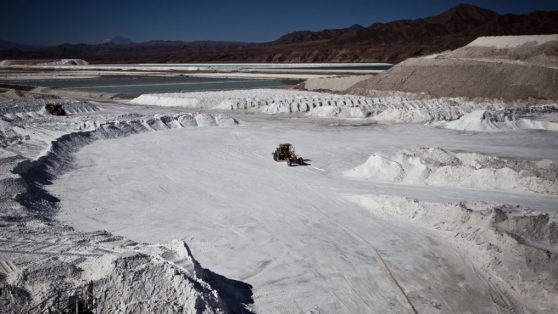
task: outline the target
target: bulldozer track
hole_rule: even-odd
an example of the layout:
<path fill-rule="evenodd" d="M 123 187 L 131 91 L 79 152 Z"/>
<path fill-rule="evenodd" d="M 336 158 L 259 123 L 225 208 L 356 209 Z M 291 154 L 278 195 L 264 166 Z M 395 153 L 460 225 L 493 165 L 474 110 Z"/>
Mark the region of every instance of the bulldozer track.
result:
<path fill-rule="evenodd" d="M 0 252 L 4 253 L 19 254 L 51 255 L 78 256 L 98 256 L 101 254 L 75 252 L 75 248 L 83 248 L 83 245 L 79 245 L 67 243 L 36 242 L 32 241 L 6 240 L 0 240 Z"/>
<path fill-rule="evenodd" d="M 25 254 L 46 255 L 53 255 L 74 256 L 87 256 L 91 257 L 96 256 L 102 256 L 102 254 L 84 253 L 77 253 L 57 252 L 50 252 L 32 251 L 12 250 L 0 250 L 1 253 L 6 253 Z"/>
<path fill-rule="evenodd" d="M 8 274 L 14 272 L 18 270 L 17 266 L 12 262 L 10 261 L 4 260 L 0 260 L 0 273 Z"/>

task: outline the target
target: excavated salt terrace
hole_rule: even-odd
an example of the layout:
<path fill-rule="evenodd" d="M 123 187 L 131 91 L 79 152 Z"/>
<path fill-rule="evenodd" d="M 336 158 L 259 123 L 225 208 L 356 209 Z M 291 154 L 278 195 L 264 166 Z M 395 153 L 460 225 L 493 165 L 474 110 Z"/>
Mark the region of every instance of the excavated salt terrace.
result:
<path fill-rule="evenodd" d="M 439 121 L 436 125 L 450 129 L 465 131 L 494 132 L 523 129 L 526 130 L 541 130 L 558 131 L 558 105 L 544 105 L 542 106 L 537 106 L 518 108 L 510 108 L 490 111 L 488 110 L 479 110 L 469 113 L 454 121 Z"/>
<path fill-rule="evenodd" d="M 72 293 L 95 296 L 98 312 L 161 313 L 403 312 L 438 313 L 456 312 L 495 313 L 553 312 L 558 306 L 558 259 L 556 209 L 558 205 L 558 147 L 555 139 L 557 106 L 484 100 L 474 101 L 455 98 L 424 99 L 402 96 L 369 97 L 283 90 L 236 91 L 141 95 L 130 102 L 136 106 L 56 99 L 17 100 L 0 103 L 0 290 L 0 312 L 43 311 L 63 307 Z M 281 142 L 292 142 L 308 165 L 290 168 L 271 159 L 271 151 Z M 67 116 L 53 116 L 44 110 L 46 104 L 61 104 Z"/>
<path fill-rule="evenodd" d="M 334 118 L 365 118 L 370 117 L 378 121 L 397 122 L 425 122 L 443 120 L 454 120 L 471 111 L 482 108 L 499 108 L 501 106 L 487 103 L 458 102 L 453 100 L 437 99 L 414 99 L 402 97 L 370 97 L 309 92 L 266 89 L 256 90 L 181 93 L 157 94 L 144 94 L 130 101 L 135 104 L 183 107 L 192 109 L 241 110 L 271 114 L 284 113 L 306 113 L 311 117 Z"/>

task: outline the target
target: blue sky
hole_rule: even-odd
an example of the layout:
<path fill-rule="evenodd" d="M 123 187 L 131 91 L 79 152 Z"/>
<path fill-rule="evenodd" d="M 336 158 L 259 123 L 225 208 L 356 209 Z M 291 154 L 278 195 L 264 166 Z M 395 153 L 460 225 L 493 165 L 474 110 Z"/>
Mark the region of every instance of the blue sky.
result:
<path fill-rule="evenodd" d="M 379 1 L 353 0 L 234 0 L 222 1 L 158 0 L 18 0 L 4 1 L 0 15 L 0 39 L 23 43 L 48 45 L 66 43 L 96 43 L 106 38 L 120 35 L 139 42 L 153 39 L 174 40 L 215 40 L 260 42 L 273 40 L 286 33 L 299 30 L 316 30 L 346 27 L 356 23 L 366 26 L 373 23 L 435 15 L 463 1 L 441 0 L 424 0 L 420 1 L 402 0 Z M 558 0 L 525 0 L 521 1 L 488 0 L 466 2 L 502 13 L 526 13 L 536 10 L 558 10 Z"/>

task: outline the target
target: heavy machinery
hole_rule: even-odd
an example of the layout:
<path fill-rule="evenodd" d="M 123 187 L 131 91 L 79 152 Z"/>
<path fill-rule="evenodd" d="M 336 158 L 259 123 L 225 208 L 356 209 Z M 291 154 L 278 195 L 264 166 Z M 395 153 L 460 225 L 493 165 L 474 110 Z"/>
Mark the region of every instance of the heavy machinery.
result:
<path fill-rule="evenodd" d="M 279 144 L 274 153 L 272 154 L 275 161 L 286 161 L 288 166 L 292 166 L 292 164 L 305 165 L 304 159 L 302 157 L 298 157 L 295 153 L 294 147 L 290 144 L 286 143 L 282 144 Z"/>
<path fill-rule="evenodd" d="M 58 104 L 46 104 L 45 108 L 47 112 L 51 114 L 51 115 L 64 116 L 66 115 L 66 113 L 62 105 Z"/>

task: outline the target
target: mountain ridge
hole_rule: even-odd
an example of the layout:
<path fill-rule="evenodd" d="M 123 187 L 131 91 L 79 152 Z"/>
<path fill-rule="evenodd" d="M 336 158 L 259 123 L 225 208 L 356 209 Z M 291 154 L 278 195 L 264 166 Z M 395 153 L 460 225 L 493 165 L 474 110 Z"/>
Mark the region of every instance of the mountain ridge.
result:
<path fill-rule="evenodd" d="M 368 26 L 355 25 L 346 28 L 317 31 L 298 31 L 285 34 L 273 41 L 261 43 L 215 41 L 161 41 L 157 40 L 137 43 L 89 45 L 81 44 L 68 44 L 40 49 L 29 49 L 18 47 L 0 51 L 0 58 L 24 59 L 29 58 L 81 58 L 93 63 L 133 63 L 144 62 L 159 63 L 182 62 L 383 62 L 396 63 L 411 57 L 451 50 L 465 45 L 481 36 L 516 35 L 547 34 L 558 33 L 558 11 L 536 11 L 525 15 L 509 14 L 499 14 L 493 11 L 467 4 L 460 4 L 437 15 L 416 19 L 399 20 L 383 23 L 373 23 Z"/>

